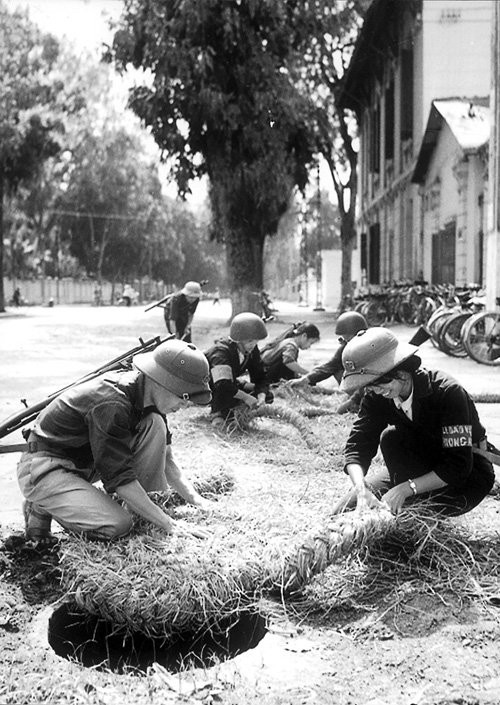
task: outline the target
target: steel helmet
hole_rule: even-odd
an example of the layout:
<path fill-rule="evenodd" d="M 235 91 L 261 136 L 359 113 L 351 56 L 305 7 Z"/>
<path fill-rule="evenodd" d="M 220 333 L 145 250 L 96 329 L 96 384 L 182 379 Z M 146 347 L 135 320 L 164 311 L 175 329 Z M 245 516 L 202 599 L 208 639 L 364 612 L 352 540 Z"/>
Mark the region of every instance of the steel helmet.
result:
<path fill-rule="evenodd" d="M 362 314 L 355 311 L 348 311 L 341 314 L 336 321 L 335 334 L 339 336 L 349 336 L 351 337 L 355 335 L 360 331 L 368 329 L 368 324 L 365 318 Z"/>
<path fill-rule="evenodd" d="M 351 392 L 370 384 L 380 377 L 389 372 L 405 360 L 414 355 L 418 347 L 409 343 L 399 342 L 395 335 L 387 329 L 380 327 L 374 327 L 367 330 L 362 330 L 350 341 L 346 345 L 342 354 L 342 363 L 344 371 L 340 387 L 342 391 Z"/>
<path fill-rule="evenodd" d="M 176 339 L 171 339 L 162 343 L 152 351 L 134 356 L 132 363 L 149 378 L 175 395 L 186 400 L 190 400 L 199 405 L 204 405 L 210 403 L 211 395 L 209 384 L 209 366 L 205 355 L 193 345 Z"/>
<path fill-rule="evenodd" d="M 200 298 L 202 293 L 200 284 L 195 281 L 187 281 L 181 291 L 183 295 L 193 297 Z"/>
<path fill-rule="evenodd" d="M 231 322 L 229 334 L 230 338 L 235 341 L 254 340 L 261 340 L 267 337 L 268 333 L 265 324 L 259 316 L 250 312 L 243 312 L 235 316 Z"/>

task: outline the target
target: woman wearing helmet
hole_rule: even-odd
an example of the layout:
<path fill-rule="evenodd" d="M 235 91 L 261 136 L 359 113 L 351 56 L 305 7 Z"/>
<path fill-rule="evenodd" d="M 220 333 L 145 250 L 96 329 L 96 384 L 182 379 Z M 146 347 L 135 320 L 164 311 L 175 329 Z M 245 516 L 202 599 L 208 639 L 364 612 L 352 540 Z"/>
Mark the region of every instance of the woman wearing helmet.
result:
<path fill-rule="evenodd" d="M 308 349 L 320 340 L 320 330 L 313 324 L 305 322 L 294 326 L 283 336 L 265 346 L 261 351 L 261 355 L 265 370 L 267 380 L 269 384 L 277 383 L 283 380 L 291 380 L 307 373 L 307 370 L 302 367 L 298 361 L 300 351 Z"/>
<path fill-rule="evenodd" d="M 212 422 L 214 426 L 222 426 L 231 415 L 234 408 L 242 404 L 252 407 L 265 402 L 272 403 L 273 397 L 269 390 L 257 341 L 267 338 L 267 329 L 262 319 L 254 313 L 244 312 L 235 316 L 230 324 L 229 336 L 216 341 L 212 347 L 205 352 L 210 368 L 210 385 L 212 393 Z M 250 381 L 242 379 L 242 375 L 248 375 Z"/>
<path fill-rule="evenodd" d="M 358 417 L 354 424 L 345 447 L 345 469 L 355 488 L 338 502 L 334 514 L 355 505 L 359 507 L 379 505 L 379 496 L 397 514 L 407 501 L 426 499 L 438 513 L 447 516 L 462 515 L 477 506 L 488 493 L 495 481 L 492 463 L 480 452 L 486 445 L 485 429 L 480 422 L 476 408 L 470 396 L 456 380 L 440 371 L 429 371 L 423 368 L 415 345 L 399 342 L 391 332 L 384 328 L 372 328 L 358 334 L 344 349 L 342 357 L 344 372 L 340 388 L 349 393 L 361 389 L 365 390 Z M 386 468 L 364 479 L 379 446 Z"/>
<path fill-rule="evenodd" d="M 346 311 L 339 316 L 336 322 L 335 332 L 338 337 L 339 345 L 332 358 L 323 364 L 319 365 L 299 379 L 290 382 L 291 386 L 297 386 L 314 385 L 333 376 L 339 385 L 340 384 L 344 370 L 342 363 L 342 354 L 346 344 L 360 331 L 368 328 L 367 322 L 363 315 L 354 311 Z M 362 396 L 362 392 L 355 392 L 337 408 L 337 413 L 345 413 L 349 411 L 357 412 Z"/>

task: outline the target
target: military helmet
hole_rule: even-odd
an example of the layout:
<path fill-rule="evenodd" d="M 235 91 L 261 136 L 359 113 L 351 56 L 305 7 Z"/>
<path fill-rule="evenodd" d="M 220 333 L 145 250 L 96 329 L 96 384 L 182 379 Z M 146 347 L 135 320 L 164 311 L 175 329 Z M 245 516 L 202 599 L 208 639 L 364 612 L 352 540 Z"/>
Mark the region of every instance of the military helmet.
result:
<path fill-rule="evenodd" d="M 254 340 L 261 340 L 267 337 L 268 333 L 265 324 L 259 316 L 250 312 L 245 312 L 235 315 L 231 323 L 229 333 L 230 338 L 235 341 Z"/>
<path fill-rule="evenodd" d="M 378 378 L 389 372 L 414 354 L 419 348 L 415 345 L 400 342 L 393 333 L 383 327 L 374 327 L 369 329 L 360 331 L 353 339 L 346 344 L 342 354 L 342 363 L 344 371 L 340 387 L 342 391 L 351 392 L 375 382 Z"/>
<path fill-rule="evenodd" d="M 152 351 L 138 354 L 133 359 L 133 364 L 149 378 L 178 397 L 191 401 L 199 405 L 207 405 L 211 399 L 211 394 L 209 384 L 209 366 L 205 355 L 193 345 L 176 339 L 169 339 L 161 344 Z"/>
<path fill-rule="evenodd" d="M 198 282 L 194 281 L 188 281 L 180 292 L 186 296 L 200 298 L 202 293 L 201 286 Z"/>
<path fill-rule="evenodd" d="M 362 314 L 355 311 L 346 311 L 339 316 L 336 322 L 335 334 L 339 336 L 348 336 L 351 338 L 360 331 L 368 329 L 368 324 L 365 318 Z"/>

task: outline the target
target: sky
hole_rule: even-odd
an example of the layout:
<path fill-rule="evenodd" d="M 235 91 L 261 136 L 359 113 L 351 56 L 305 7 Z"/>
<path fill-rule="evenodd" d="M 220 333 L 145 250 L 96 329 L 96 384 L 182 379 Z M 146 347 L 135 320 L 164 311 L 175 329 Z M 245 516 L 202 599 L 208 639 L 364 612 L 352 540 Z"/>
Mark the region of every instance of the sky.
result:
<path fill-rule="evenodd" d="M 109 26 L 109 20 L 118 20 L 123 7 L 123 0 L 3 0 L 9 9 L 27 9 L 30 17 L 42 30 L 50 32 L 60 38 L 66 37 L 73 46 L 76 53 L 83 50 L 95 53 L 96 58 L 101 56 L 104 43 L 110 43 L 114 32 Z M 192 196 L 187 200 L 194 206 L 204 201 L 207 193 L 205 180 L 192 183 Z M 321 171 L 321 188 L 329 192 L 330 199 L 334 200 L 332 179 L 325 162 L 323 160 Z M 166 183 L 165 177 L 165 192 L 172 197 L 176 196 L 176 186 Z M 311 173 L 311 184 L 315 184 L 315 175 Z M 160 175 L 166 175 L 163 165 L 160 169 Z"/>
<path fill-rule="evenodd" d="M 117 19 L 120 15 L 123 4 L 121 0 L 4 0 L 9 10 L 19 8 L 28 10 L 30 18 L 44 30 L 50 32 L 59 37 L 66 37 L 76 49 L 95 50 L 97 54 L 102 47 L 102 42 L 109 42 L 112 37 L 112 31 L 108 25 L 109 19 Z"/>
<path fill-rule="evenodd" d="M 4 0 L 9 10 L 21 9 L 27 11 L 31 20 L 43 30 L 51 33 L 58 37 L 67 39 L 77 55 L 84 51 L 95 55 L 98 60 L 102 54 L 103 45 L 112 41 L 113 31 L 109 26 L 109 21 L 118 19 L 121 13 L 123 5 L 122 0 Z M 193 192 L 188 201 L 194 208 L 206 199 L 206 189 L 205 182 L 193 182 L 191 187 Z M 167 181 L 165 165 L 159 165 L 159 172 L 167 195 L 173 198 L 177 195 L 176 187 Z M 117 81 L 123 80 L 117 74 Z"/>

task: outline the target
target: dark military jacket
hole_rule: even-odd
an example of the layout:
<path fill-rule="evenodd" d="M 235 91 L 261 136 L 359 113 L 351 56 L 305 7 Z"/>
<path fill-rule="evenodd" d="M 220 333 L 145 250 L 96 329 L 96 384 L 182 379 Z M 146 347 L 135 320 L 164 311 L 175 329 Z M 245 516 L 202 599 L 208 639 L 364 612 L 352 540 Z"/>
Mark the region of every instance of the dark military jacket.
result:
<path fill-rule="evenodd" d="M 312 371 L 307 374 L 307 378 L 310 384 L 314 385 L 333 376 L 340 385 L 340 383 L 344 370 L 342 363 L 342 354 L 345 344 L 339 346 L 332 358 L 321 365 L 316 366 Z"/>
<path fill-rule="evenodd" d="M 366 473 L 378 449 L 380 437 L 386 426 L 403 426 L 413 429 L 424 454 L 430 459 L 426 471 L 433 471 L 448 485 L 462 485 L 472 472 L 474 461 L 473 449 L 485 436 L 485 430 L 480 422 L 477 410 L 470 396 L 456 380 L 440 371 L 430 371 L 420 368 L 413 375 L 412 421 L 391 400 L 369 391 L 365 392 L 358 415 L 345 446 L 345 464 L 358 463 Z"/>
<path fill-rule="evenodd" d="M 240 388 L 244 388 L 244 384 L 237 379 L 243 374 L 248 373 L 250 380 L 255 386 L 255 394 L 268 391 L 268 385 L 266 381 L 264 368 L 259 350 L 257 346 L 240 361 L 237 343 L 227 337 L 216 341 L 210 349 L 205 351 L 210 367 L 210 383 L 212 394 L 212 410 L 216 411 L 231 408 L 239 402 L 234 396 Z"/>

